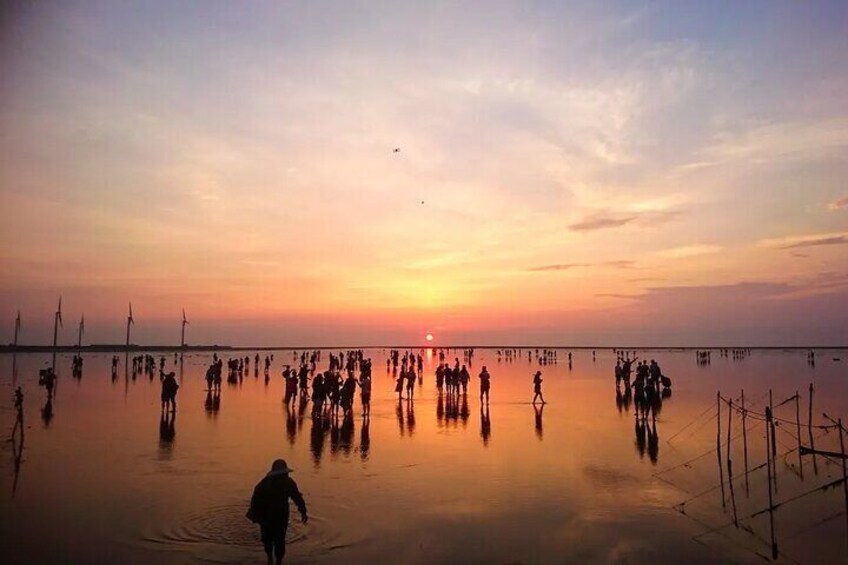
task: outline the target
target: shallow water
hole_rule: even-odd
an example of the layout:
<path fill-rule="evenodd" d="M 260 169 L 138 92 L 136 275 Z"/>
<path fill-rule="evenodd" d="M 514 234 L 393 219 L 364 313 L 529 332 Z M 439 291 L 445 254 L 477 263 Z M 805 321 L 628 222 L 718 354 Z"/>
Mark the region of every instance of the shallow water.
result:
<path fill-rule="evenodd" d="M 160 379 L 125 374 L 122 357 L 118 379 L 111 379 L 110 354 L 86 354 L 82 379 L 71 377 L 70 356 L 58 357 L 59 382 L 49 415 L 45 415 L 46 391 L 37 385 L 38 369 L 51 359 L 49 355 L 0 355 L 0 429 L 8 439 L 16 422 L 11 393 L 17 385 L 24 390 L 24 438 L 3 442 L 0 493 L 0 544 L 3 563 L 129 563 L 264 562 L 256 527 L 243 518 L 252 489 L 276 457 L 286 458 L 309 505 L 310 523 L 291 522 L 287 562 L 499 563 L 626 562 L 760 562 L 770 554 L 769 513 L 747 518 L 768 505 L 764 424 L 752 416 L 746 425 L 750 476 L 745 489 L 740 417 L 731 419 L 734 499 L 742 528 L 734 527 L 729 483 L 723 509 L 716 452 L 715 392 L 738 397 L 742 388 L 751 409 L 762 414 L 771 387 L 776 405 L 799 391 L 801 421 L 808 421 L 808 384 L 815 385 L 814 423 L 826 424 L 821 412 L 848 417 L 847 351 L 819 351 L 815 368 L 807 364 L 805 351 L 755 351 L 743 360 L 724 359 L 714 350 L 710 366 L 698 366 L 693 351 L 645 351 L 639 357 L 656 358 L 673 381 L 673 394 L 663 401 L 654 426 L 638 427 L 633 406 L 616 397 L 613 351 L 575 351 L 571 367 L 561 349 L 558 364 L 539 367 L 526 361 L 499 362 L 495 350 L 476 350 L 472 376 L 485 364 L 493 375 L 489 410 L 481 409 L 475 376 L 466 397 L 455 403 L 439 402 L 433 374 L 437 358 L 426 356 L 424 379 L 412 402 L 398 403 L 382 350 L 368 350 L 375 363 L 371 421 L 362 419 L 358 395 L 353 422 L 312 420 L 309 407 L 289 409 L 282 403 L 281 365 L 292 362 L 291 352 L 276 351 L 269 384 L 252 370 L 238 386 L 224 383 L 219 406 L 208 404 L 204 375 L 212 354 L 187 354 L 180 365 L 169 354 L 167 367 L 179 375 L 178 409 L 173 423 L 160 421 Z M 844 562 L 848 557 L 844 494 L 840 485 L 786 502 L 773 514 L 780 561 L 809 563 Z M 798 458 L 795 401 L 779 408 L 776 502 L 791 499 L 843 476 L 839 462 L 803 457 L 803 480 Z M 546 407 L 532 407 L 532 372 L 543 370 Z M 816 449 L 839 451 L 839 434 L 816 428 Z M 727 411 L 722 414 L 722 443 L 726 441 Z M 802 428 L 802 441 L 809 445 L 807 427 Z"/>

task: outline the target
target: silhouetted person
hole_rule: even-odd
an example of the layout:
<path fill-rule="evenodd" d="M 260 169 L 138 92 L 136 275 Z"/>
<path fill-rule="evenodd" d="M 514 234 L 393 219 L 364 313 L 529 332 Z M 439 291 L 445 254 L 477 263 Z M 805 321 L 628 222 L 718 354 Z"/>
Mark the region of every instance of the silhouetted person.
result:
<path fill-rule="evenodd" d="M 540 399 L 542 404 L 546 403 L 543 397 L 542 392 L 542 382 L 541 371 L 537 371 L 534 376 L 533 380 L 534 388 L 534 393 L 533 404 L 535 405 L 537 399 Z"/>
<path fill-rule="evenodd" d="M 406 378 L 406 374 L 405 370 L 401 372 L 399 377 L 397 378 L 395 392 L 399 393 L 398 394 L 398 401 L 400 402 L 402 398 L 402 394 L 404 385 L 404 382 Z"/>
<path fill-rule="evenodd" d="M 275 561 L 277 565 L 281 564 L 285 553 L 285 537 L 288 525 L 289 515 L 289 498 L 295 503 L 301 515 L 301 519 L 304 524 L 308 522 L 307 509 L 304 500 L 295 482 L 289 476 L 291 470 L 283 459 L 277 459 L 273 463 L 270 471 L 255 487 L 247 515 L 248 519 L 260 525 L 262 542 L 267 555 L 269 564 Z"/>
<path fill-rule="evenodd" d="M 361 401 L 363 416 L 370 415 L 371 405 L 371 395 L 372 383 L 370 374 L 365 374 L 360 377 L 359 383 L 361 394 Z"/>
<path fill-rule="evenodd" d="M 56 375 L 52 367 L 48 367 L 48 368 L 40 371 L 40 384 L 44 385 L 48 393 L 48 398 L 52 398 L 55 385 L 56 381 Z"/>
<path fill-rule="evenodd" d="M 480 401 L 482 405 L 484 397 L 487 405 L 489 401 L 490 379 L 490 375 L 487 370 L 486 366 L 483 366 L 480 375 L 479 373 L 480 383 Z"/>
<path fill-rule="evenodd" d="M 170 404 L 170 411 L 175 413 L 176 407 L 175 399 L 179 386 L 176 381 L 174 372 L 169 372 L 162 381 L 161 399 L 162 405 L 162 410 L 165 412 Z"/>

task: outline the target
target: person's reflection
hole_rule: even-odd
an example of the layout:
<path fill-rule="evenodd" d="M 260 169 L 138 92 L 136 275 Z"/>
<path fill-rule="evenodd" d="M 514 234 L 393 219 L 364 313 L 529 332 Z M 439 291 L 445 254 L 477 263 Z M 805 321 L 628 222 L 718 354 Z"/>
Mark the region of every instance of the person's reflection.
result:
<path fill-rule="evenodd" d="M 648 439 L 648 452 L 649 458 L 652 464 L 656 465 L 658 461 L 659 441 L 656 424 L 656 419 L 652 417 L 652 422 L 649 428 L 646 424 Z"/>
<path fill-rule="evenodd" d="M 331 455 L 335 455 L 338 451 L 340 446 L 340 431 L 338 418 L 338 414 L 333 411 L 329 417 L 330 433 L 330 451 Z"/>
<path fill-rule="evenodd" d="M 466 427 L 470 414 L 468 407 L 467 396 L 466 394 L 462 394 L 461 407 L 459 411 L 459 414 L 463 427 Z"/>
<path fill-rule="evenodd" d="M 669 387 L 667 387 L 662 390 L 661 394 L 661 398 L 664 400 L 671 398 L 672 394 L 672 389 Z"/>
<path fill-rule="evenodd" d="M 360 457 L 363 462 L 368 459 L 370 448 L 370 416 L 365 415 L 362 420 L 360 435 Z"/>
<path fill-rule="evenodd" d="M 211 390 L 207 390 L 207 395 L 205 401 L 205 406 L 208 417 L 217 417 L 217 414 L 220 408 L 220 391 L 216 390 L 214 392 L 210 389 Z"/>
<path fill-rule="evenodd" d="M 286 417 L 286 428 L 287 438 L 291 446 L 295 444 L 297 429 L 296 413 L 290 403 L 285 403 Z"/>
<path fill-rule="evenodd" d="M 396 415 L 400 433 L 400 436 L 403 437 L 405 436 L 405 421 L 404 417 L 402 400 L 398 400 L 396 407 Z"/>
<path fill-rule="evenodd" d="M 159 431 L 160 449 L 166 451 L 170 451 L 172 445 L 175 437 L 175 424 L 176 412 L 165 411 L 161 413 Z"/>
<path fill-rule="evenodd" d="M 632 401 L 632 391 L 631 387 L 627 384 L 625 384 L 625 388 L 623 400 L 623 404 L 625 412 L 629 413 Z"/>
<path fill-rule="evenodd" d="M 407 429 L 410 437 L 414 434 L 415 425 L 414 402 L 411 398 L 407 402 Z"/>
<path fill-rule="evenodd" d="M 615 401 L 618 412 L 622 415 L 623 410 L 624 402 L 622 393 L 620 387 L 616 387 L 616 394 Z"/>
<path fill-rule="evenodd" d="M 312 414 L 312 423 L 310 437 L 310 450 L 312 454 L 314 464 L 316 467 L 320 466 L 320 462 L 323 454 L 324 446 L 324 440 L 325 434 L 322 415 L 318 414 Z"/>
<path fill-rule="evenodd" d="M 298 408 L 297 419 L 297 431 L 301 432 L 305 415 L 307 411 L 309 404 L 309 399 L 305 394 L 300 396 Z"/>
<path fill-rule="evenodd" d="M 637 409 L 635 420 L 635 445 L 640 458 L 644 458 L 646 447 L 646 424 L 644 419 L 640 418 Z"/>
<path fill-rule="evenodd" d="M 340 432 L 341 449 L 344 455 L 349 456 L 353 447 L 354 439 L 354 422 L 352 410 L 345 415 L 344 414 Z"/>
<path fill-rule="evenodd" d="M 437 397 L 436 413 L 438 426 L 441 429 L 444 425 L 444 420 L 445 414 L 443 394 L 439 393 Z"/>
<path fill-rule="evenodd" d="M 481 434 L 483 445 L 487 447 L 489 439 L 491 435 L 491 423 L 489 410 L 489 406 L 490 405 L 486 404 L 481 406 L 481 410 L 480 414 L 481 420 Z"/>
<path fill-rule="evenodd" d="M 41 411 L 42 418 L 45 428 L 49 428 L 51 422 L 53 418 L 53 409 L 52 396 L 49 396 L 46 402 Z"/>
<path fill-rule="evenodd" d="M 543 416 L 544 404 L 536 405 L 534 404 L 533 406 L 535 414 L 535 430 L 538 440 L 543 440 Z"/>

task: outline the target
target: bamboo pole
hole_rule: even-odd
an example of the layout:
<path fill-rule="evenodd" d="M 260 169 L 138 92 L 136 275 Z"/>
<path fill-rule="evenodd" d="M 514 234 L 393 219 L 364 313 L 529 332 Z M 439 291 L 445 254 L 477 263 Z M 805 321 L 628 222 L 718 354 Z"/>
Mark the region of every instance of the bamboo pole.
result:
<path fill-rule="evenodd" d="M 841 421 L 841 417 L 838 421 L 840 444 L 840 448 L 842 455 L 843 488 L 846 510 L 846 527 L 848 527 L 848 466 L 846 466 L 846 454 L 843 433 L 842 419 Z"/>
<path fill-rule="evenodd" d="M 797 439 L 798 449 L 799 471 L 801 479 L 803 480 L 803 459 L 801 453 L 801 438 L 800 415 L 800 395 L 798 391 L 796 391 L 795 399 L 796 409 L 796 425 Z"/>
<path fill-rule="evenodd" d="M 767 462 L 768 484 L 769 513 L 772 559 L 777 560 L 778 553 L 774 527 L 774 512 L 772 488 L 772 453 L 771 429 L 772 413 L 771 408 L 767 408 L 766 413 L 767 425 L 766 430 L 767 450 L 766 448 Z"/>
<path fill-rule="evenodd" d="M 743 451 L 744 457 L 745 481 L 746 497 L 749 496 L 749 478 L 748 457 L 747 434 L 746 420 L 747 416 L 747 412 L 745 408 L 745 404 L 744 389 L 742 389 L 741 394 L 742 423 L 743 433 Z"/>
<path fill-rule="evenodd" d="M 813 398 L 814 388 L 813 383 L 809 383 L 809 401 L 808 424 L 808 428 L 811 450 L 815 450 L 813 428 L 812 424 L 813 404 Z M 816 454 L 813 451 L 812 457 L 814 473 L 816 475 L 818 474 Z"/>
<path fill-rule="evenodd" d="M 772 474 L 772 478 L 775 494 L 778 491 L 776 463 L 776 432 L 773 415 L 773 397 L 772 390 L 769 388 L 769 412 L 768 425 L 767 429 L 771 435 L 770 440 L 771 450 Z"/>
<path fill-rule="evenodd" d="M 722 463 L 721 458 L 721 447 L 720 443 L 721 431 L 721 401 L 720 390 L 717 393 L 717 425 L 716 448 L 718 466 L 719 470 L 721 489 L 722 503 L 722 507 L 726 508 L 725 498 L 725 494 Z"/>
<path fill-rule="evenodd" d="M 732 506 L 734 524 L 738 529 L 737 507 L 736 509 L 735 493 L 732 480 L 733 475 L 731 453 L 731 438 L 732 416 L 732 407 L 731 400 L 727 398 L 728 410 L 727 439 L 726 452 L 726 458 L 729 488 Z"/>

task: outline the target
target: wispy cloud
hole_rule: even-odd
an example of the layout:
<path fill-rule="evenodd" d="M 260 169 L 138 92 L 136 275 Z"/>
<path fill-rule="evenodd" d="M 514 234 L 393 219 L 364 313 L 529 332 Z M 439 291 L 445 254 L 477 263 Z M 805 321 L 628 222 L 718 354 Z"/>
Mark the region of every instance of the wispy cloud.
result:
<path fill-rule="evenodd" d="M 611 212 L 603 211 L 591 214 L 579 221 L 569 225 L 569 229 L 576 231 L 589 231 L 596 230 L 619 227 L 631 222 L 638 217 L 635 215 L 627 215 L 623 216 L 610 213 Z"/>
<path fill-rule="evenodd" d="M 828 204 L 827 208 L 832 211 L 839 210 L 844 208 L 848 208 L 848 196 L 844 196 Z"/>
<path fill-rule="evenodd" d="M 761 247 L 775 248 L 783 250 L 789 250 L 813 247 L 848 244 L 848 232 L 833 232 L 831 233 L 826 233 L 792 236 L 788 236 L 761 240 L 757 243 Z"/>
<path fill-rule="evenodd" d="M 591 265 L 583 263 L 566 263 L 564 264 L 554 264 L 535 267 L 528 269 L 529 271 L 534 272 L 562 271 L 574 269 L 574 268 L 587 267 Z"/>
<path fill-rule="evenodd" d="M 625 269 L 630 269 L 635 267 L 635 261 L 629 260 L 617 260 L 613 261 L 610 261 L 603 263 L 605 265 L 618 268 Z"/>
<path fill-rule="evenodd" d="M 656 255 L 664 258 L 673 259 L 678 259 L 714 253 L 721 251 L 723 248 L 718 245 L 702 244 L 700 245 L 694 245 L 682 246 L 671 248 L 657 252 Z"/>
<path fill-rule="evenodd" d="M 569 225 L 569 229 L 575 231 L 590 231 L 620 227 L 632 223 L 637 223 L 641 225 L 660 225 L 677 218 L 682 213 L 678 210 L 655 210 L 637 211 L 625 213 L 613 212 L 609 210 L 600 210 L 591 213 L 576 222 Z"/>
<path fill-rule="evenodd" d="M 848 244 L 848 236 L 835 236 L 831 237 L 826 237 L 809 240 L 804 241 L 782 247 L 782 249 L 794 249 L 817 246 Z"/>
<path fill-rule="evenodd" d="M 545 265 L 529 268 L 528 271 L 535 272 L 561 271 L 570 270 L 577 268 L 585 268 L 598 266 L 601 267 L 611 267 L 621 269 L 632 269 L 635 265 L 635 261 L 629 260 L 615 260 L 598 263 L 566 263 Z"/>

